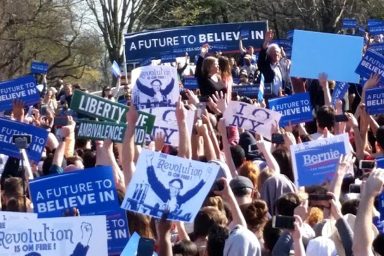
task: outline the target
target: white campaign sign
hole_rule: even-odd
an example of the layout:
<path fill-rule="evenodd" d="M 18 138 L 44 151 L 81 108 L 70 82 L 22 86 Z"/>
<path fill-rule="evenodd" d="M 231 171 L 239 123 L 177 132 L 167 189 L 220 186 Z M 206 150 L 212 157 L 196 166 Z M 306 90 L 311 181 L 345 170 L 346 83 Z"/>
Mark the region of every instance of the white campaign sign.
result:
<path fill-rule="evenodd" d="M 160 153 L 147 150 L 143 150 L 138 160 L 137 164 L 136 171 L 127 189 L 124 200 L 121 207 L 128 210 L 150 215 L 157 218 L 161 218 L 165 209 L 169 211 L 168 219 L 189 222 L 193 222 L 196 215 L 210 190 L 219 170 L 219 166 L 215 164 L 209 164 Z"/>
<path fill-rule="evenodd" d="M 252 132 L 256 132 L 266 138 L 271 140 L 271 131 L 272 125 L 275 125 L 279 123 L 281 117 L 281 113 L 264 108 L 257 107 L 253 105 L 237 101 L 231 101 L 228 106 L 223 115 L 226 121 L 226 126 L 235 126 L 246 129 Z"/>
<path fill-rule="evenodd" d="M 0 256 L 35 255 L 47 256 L 58 255 L 84 255 L 103 256 L 108 255 L 107 241 L 106 220 L 106 216 L 83 216 L 79 217 L 64 217 L 56 218 L 38 219 L 31 221 L 24 220 L 16 221 L 6 221 L 4 229 L 0 229 Z"/>
<path fill-rule="evenodd" d="M 33 220 L 37 219 L 37 214 L 35 213 L 16 212 L 2 211 L 0 211 L 0 229 L 6 228 L 5 227 L 5 223 L 8 221 L 16 221 L 29 220 Z"/>
<path fill-rule="evenodd" d="M 175 113 L 175 107 L 157 107 L 159 108 L 143 109 L 142 111 L 149 113 L 156 116 L 156 117 L 152 134 L 150 134 L 150 140 L 153 141 L 157 133 L 162 133 L 165 139 L 165 143 L 175 146 L 179 146 L 179 131 Z M 195 117 L 195 111 L 189 110 L 186 116 L 187 127 L 190 135 L 193 127 L 194 115 Z"/>
<path fill-rule="evenodd" d="M 133 91 L 133 102 L 138 109 L 159 107 L 172 106 L 174 107 L 179 98 L 179 89 L 177 71 L 175 67 L 160 65 L 162 66 L 145 66 L 134 69 L 131 76 L 132 77 Z"/>

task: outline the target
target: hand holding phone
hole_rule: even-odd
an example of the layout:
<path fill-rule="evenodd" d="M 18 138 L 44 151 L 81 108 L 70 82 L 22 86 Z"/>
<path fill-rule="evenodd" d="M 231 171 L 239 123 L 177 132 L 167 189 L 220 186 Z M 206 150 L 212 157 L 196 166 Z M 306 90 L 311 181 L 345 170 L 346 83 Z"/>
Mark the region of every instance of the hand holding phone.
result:
<path fill-rule="evenodd" d="M 273 228 L 286 229 L 292 230 L 294 229 L 294 225 L 295 219 L 293 216 L 288 216 L 278 215 L 272 217 L 272 226 Z"/>

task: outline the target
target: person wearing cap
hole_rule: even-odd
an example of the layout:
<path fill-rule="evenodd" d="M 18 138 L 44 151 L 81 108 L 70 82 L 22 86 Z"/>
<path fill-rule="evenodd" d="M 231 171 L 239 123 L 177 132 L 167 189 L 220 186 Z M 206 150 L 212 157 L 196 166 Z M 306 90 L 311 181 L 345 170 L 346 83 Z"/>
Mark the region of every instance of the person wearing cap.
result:
<path fill-rule="evenodd" d="M 232 191 L 235 196 L 237 202 L 240 206 L 242 205 L 251 203 L 254 197 L 254 189 L 252 181 L 248 178 L 243 176 L 236 176 L 238 177 L 234 178 L 230 181 L 230 187 Z"/>
<path fill-rule="evenodd" d="M 245 69 L 241 69 L 239 75 L 240 79 L 239 80 L 239 85 L 248 85 L 249 83 L 248 74 L 246 70 Z"/>

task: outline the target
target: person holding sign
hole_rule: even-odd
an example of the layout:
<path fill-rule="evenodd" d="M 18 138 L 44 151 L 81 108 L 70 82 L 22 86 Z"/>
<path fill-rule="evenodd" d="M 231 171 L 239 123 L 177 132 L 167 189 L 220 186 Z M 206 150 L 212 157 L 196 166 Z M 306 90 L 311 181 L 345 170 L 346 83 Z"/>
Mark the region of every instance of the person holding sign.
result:
<path fill-rule="evenodd" d="M 201 48 L 201 50 L 196 66 L 195 76 L 197 79 L 201 95 L 202 96 L 210 96 L 217 91 L 226 91 L 225 86 L 221 83 L 219 73 L 218 75 L 219 69 L 218 59 L 212 56 L 205 57 L 208 54 L 209 46 L 208 44 L 204 44 Z"/>

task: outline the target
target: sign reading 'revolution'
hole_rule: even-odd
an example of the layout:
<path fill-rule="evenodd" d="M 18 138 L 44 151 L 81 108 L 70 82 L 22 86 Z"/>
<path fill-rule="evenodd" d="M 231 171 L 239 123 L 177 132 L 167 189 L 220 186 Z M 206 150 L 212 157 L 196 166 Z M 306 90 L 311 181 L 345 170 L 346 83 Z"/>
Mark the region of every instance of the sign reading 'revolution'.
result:
<path fill-rule="evenodd" d="M 99 118 L 103 120 L 111 121 L 119 123 L 126 123 L 126 114 L 129 108 L 125 105 L 113 102 L 109 100 L 80 91 L 76 90 L 73 95 L 70 108 L 75 111 L 92 117 Z M 147 132 L 151 132 L 154 126 L 155 116 L 144 112 L 139 111 L 139 116 L 137 121 L 136 126 L 144 126 Z"/>

